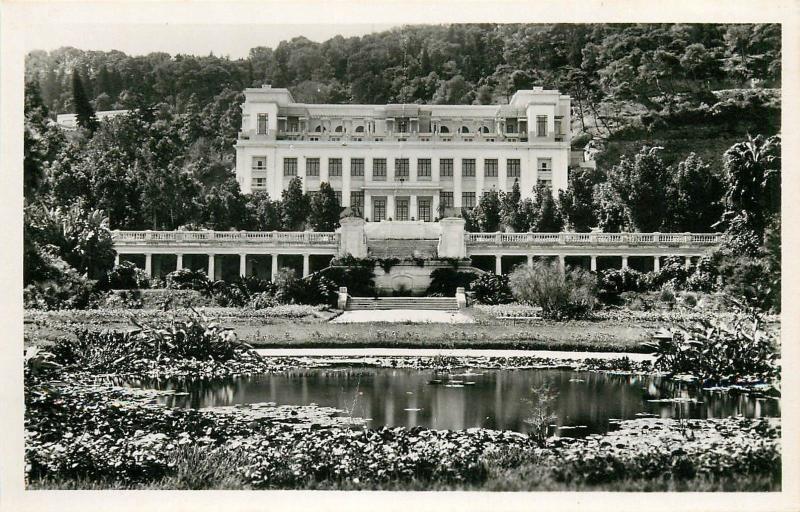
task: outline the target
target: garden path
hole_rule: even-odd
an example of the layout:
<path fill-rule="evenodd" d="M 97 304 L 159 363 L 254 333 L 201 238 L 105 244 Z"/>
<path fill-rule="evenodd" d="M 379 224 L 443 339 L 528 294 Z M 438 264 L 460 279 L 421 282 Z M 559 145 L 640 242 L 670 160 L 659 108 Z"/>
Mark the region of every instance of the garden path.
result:
<path fill-rule="evenodd" d="M 464 313 L 456 312 L 433 310 L 395 309 L 389 309 L 385 310 L 362 310 L 346 311 L 341 315 L 333 319 L 330 323 L 443 323 L 462 324 L 475 322 L 474 318 Z"/>

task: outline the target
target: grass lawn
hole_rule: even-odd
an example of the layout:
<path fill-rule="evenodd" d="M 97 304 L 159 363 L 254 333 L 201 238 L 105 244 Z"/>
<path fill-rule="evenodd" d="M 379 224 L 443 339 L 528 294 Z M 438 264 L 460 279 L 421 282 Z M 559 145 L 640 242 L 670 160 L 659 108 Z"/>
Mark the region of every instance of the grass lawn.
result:
<path fill-rule="evenodd" d="M 379 347 L 384 348 L 467 348 L 641 352 L 641 343 L 647 340 L 651 332 L 665 325 L 668 319 L 657 314 L 598 314 L 596 319 L 560 322 L 545 320 L 496 318 L 496 309 L 475 307 L 469 311 L 477 319 L 475 324 L 413 324 L 407 323 L 331 324 L 327 321 L 337 313 L 323 308 L 308 306 L 281 306 L 276 308 L 255 311 L 237 308 L 197 308 L 202 312 L 234 330 L 239 338 L 259 348 Z M 167 320 L 177 313 L 150 309 L 107 309 L 76 311 L 28 311 L 25 315 L 25 343 L 47 345 L 59 337 L 72 336 L 77 329 L 111 329 L 124 330 L 136 327 L 133 322 L 150 322 Z"/>

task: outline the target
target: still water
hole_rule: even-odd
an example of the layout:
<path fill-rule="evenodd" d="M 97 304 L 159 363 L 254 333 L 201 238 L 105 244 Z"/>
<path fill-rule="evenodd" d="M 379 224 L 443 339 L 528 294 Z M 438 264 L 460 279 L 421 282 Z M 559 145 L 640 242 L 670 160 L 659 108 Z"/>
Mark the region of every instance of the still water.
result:
<path fill-rule="evenodd" d="M 171 380 L 130 382 L 129 385 L 175 391 L 182 394 L 162 396 L 159 401 L 170 406 L 198 408 L 265 402 L 274 402 L 279 405 L 317 405 L 340 409 L 344 415 L 369 419 L 368 426 L 420 426 L 437 429 L 463 429 L 478 427 L 526 432 L 529 427 L 525 420 L 531 413 L 531 399 L 536 389 L 546 385 L 555 396 L 552 405 L 560 435 L 577 436 L 608 431 L 611 420 L 643 417 L 682 418 L 717 418 L 741 415 L 748 417 L 780 416 L 780 401 L 770 398 L 705 391 L 660 377 L 618 375 L 550 369 L 505 370 L 461 369 L 449 373 L 426 370 L 359 367 L 335 367 L 293 370 L 283 373 L 204 381 Z"/>

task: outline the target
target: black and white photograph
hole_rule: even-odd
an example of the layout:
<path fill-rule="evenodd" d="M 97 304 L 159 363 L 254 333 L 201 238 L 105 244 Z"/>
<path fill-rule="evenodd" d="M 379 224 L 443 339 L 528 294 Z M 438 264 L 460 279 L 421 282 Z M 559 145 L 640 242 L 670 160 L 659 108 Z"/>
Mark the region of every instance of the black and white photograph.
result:
<path fill-rule="evenodd" d="M 638 7 L 644 3 L 569 3 L 569 17 L 517 1 L 498 14 L 487 2 L 444 2 L 425 16 L 399 2 L 341 4 L 262 2 L 105 3 L 3 1 L 3 82 L 3 143 L 4 217 L 15 226 L 3 251 L 4 326 L 9 325 L 3 350 L 7 443 L 0 498 L 2 510 L 261 510 L 356 510 L 617 509 L 632 510 L 798 510 L 796 413 L 796 292 L 782 276 L 782 253 L 797 245 L 789 211 L 797 186 L 782 175 L 782 143 L 797 144 L 798 2 L 738 4 L 725 14 L 715 2 L 682 3 L 684 17 Z"/>

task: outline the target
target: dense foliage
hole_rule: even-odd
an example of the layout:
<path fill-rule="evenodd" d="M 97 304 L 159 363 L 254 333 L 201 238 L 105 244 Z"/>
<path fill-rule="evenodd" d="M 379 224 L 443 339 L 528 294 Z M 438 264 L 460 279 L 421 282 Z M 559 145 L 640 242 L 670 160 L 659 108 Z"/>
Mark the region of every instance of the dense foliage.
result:
<path fill-rule="evenodd" d="M 778 363 L 780 356 L 778 340 L 775 334 L 764 329 L 762 316 L 755 311 L 742 308 L 731 322 L 701 318 L 693 322 L 678 324 L 670 329 L 654 343 L 647 343 L 656 353 L 655 367 L 673 374 L 688 374 L 702 380 L 705 385 L 726 385 L 757 382 L 770 383 L 780 378 L 780 368 Z"/>
<path fill-rule="evenodd" d="M 594 308 L 595 300 L 596 278 L 590 273 L 580 268 L 560 269 L 557 262 L 550 263 L 542 261 L 536 261 L 532 266 L 520 265 L 509 275 L 509 284 L 514 298 L 520 302 L 541 307 L 543 317 L 557 320 L 582 318 L 588 316 Z"/>

